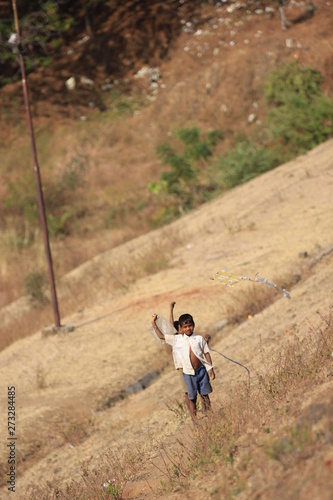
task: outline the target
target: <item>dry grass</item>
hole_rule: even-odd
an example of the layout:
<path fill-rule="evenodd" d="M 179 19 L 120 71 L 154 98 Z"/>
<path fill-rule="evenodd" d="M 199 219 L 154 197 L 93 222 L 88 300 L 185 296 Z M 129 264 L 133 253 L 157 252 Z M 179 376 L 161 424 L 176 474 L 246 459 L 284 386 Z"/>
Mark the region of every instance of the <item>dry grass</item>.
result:
<path fill-rule="evenodd" d="M 118 500 L 122 498 L 124 489 L 133 476 L 138 473 L 142 465 L 142 457 L 139 450 L 129 450 L 119 455 L 114 453 L 104 455 L 98 468 L 91 470 L 88 463 L 82 465 L 81 472 L 81 480 L 68 482 L 67 486 L 64 487 L 55 481 L 47 485 L 47 489 L 37 486 L 32 486 L 29 492 L 31 498 L 42 500 L 84 499 L 111 499 Z"/>
<path fill-rule="evenodd" d="M 27 312 L 16 315 L 13 315 L 7 323 L 2 323 L 0 330 L 1 337 L 0 348 L 2 350 L 21 338 L 27 337 L 32 333 L 45 327 L 53 323 L 54 319 L 49 306 L 44 306 L 41 308 L 37 307 L 29 308 Z"/>
<path fill-rule="evenodd" d="M 81 481 L 73 481 L 64 487 L 53 481 L 47 488 L 33 487 L 31 499 L 110 498 L 126 498 L 126 484 L 136 478 L 143 463 L 147 461 L 162 474 L 159 491 L 154 491 L 153 495 L 166 495 L 175 490 L 184 498 L 190 498 L 193 479 L 203 474 L 211 474 L 213 483 L 209 494 L 215 498 L 232 498 L 249 487 L 249 478 L 255 476 L 259 462 L 262 471 L 269 466 L 269 459 L 281 463 L 282 469 L 295 466 L 306 456 L 312 456 L 332 441 L 332 427 L 327 419 L 331 403 L 322 400 L 319 414 L 316 405 L 302 408 L 302 404 L 308 394 L 320 385 L 324 386 L 332 375 L 333 331 L 333 311 L 332 306 L 327 314 L 318 313 L 319 324 L 310 326 L 309 331 L 301 337 L 295 334 L 293 339 L 282 347 L 278 354 L 272 356 L 263 351 L 262 356 L 266 360 L 267 368 L 256 374 L 251 383 L 241 383 L 232 388 L 222 401 L 215 403 L 211 414 L 199 421 L 199 426 L 191 441 L 177 440 L 178 446 L 171 451 L 162 443 L 159 449 L 159 461 L 153 461 L 141 454 L 126 449 L 120 457 L 105 455 L 99 468 L 91 471 L 88 466 L 82 467 Z M 177 401 L 169 404 L 169 410 L 179 418 L 184 417 L 184 406 Z M 275 466 L 274 481 L 270 481 L 271 486 L 279 480 L 280 468 Z"/>
<path fill-rule="evenodd" d="M 209 495 L 218 494 L 218 498 L 231 498 L 243 491 L 259 460 L 274 459 L 290 467 L 306 456 L 312 456 L 316 450 L 332 441 L 332 426 L 327 422 L 323 422 L 323 427 L 319 431 L 318 419 L 311 419 L 311 409 L 298 417 L 296 422 L 290 423 L 287 414 L 299 414 L 301 405 L 307 395 L 321 384 L 325 384 L 332 375 L 333 331 L 333 308 L 327 316 L 318 313 L 321 323 L 318 327 L 311 326 L 309 333 L 301 340 L 296 334 L 293 340 L 284 346 L 277 355 L 272 358 L 263 352 L 263 357 L 266 361 L 267 371 L 257 374 L 251 385 L 244 383 L 236 385 L 220 404 L 215 404 L 215 410 L 200 427 L 190 448 L 187 443 L 179 442 L 179 450 L 177 456 L 168 456 L 165 474 L 168 478 L 168 487 L 171 491 L 177 485 L 185 495 L 192 478 L 205 472 L 218 469 L 218 478 Z M 321 415 L 323 419 L 330 414 L 330 403 L 324 403 Z M 246 436 L 249 432 L 255 439 Z"/>
<path fill-rule="evenodd" d="M 137 249 L 119 251 L 117 256 L 113 259 L 111 254 L 105 253 L 99 259 L 84 266 L 83 270 L 58 281 L 57 290 L 60 314 L 63 317 L 86 307 L 100 295 L 114 292 L 125 293 L 136 280 L 144 276 L 154 274 L 167 267 L 174 248 L 180 240 L 179 235 L 170 229 L 160 232 L 159 240 L 152 238 L 151 242 Z M 28 297 L 24 298 L 25 308 L 6 314 L 6 320 L 0 324 L 0 351 L 17 340 L 25 337 L 53 323 L 53 315 L 48 290 L 45 290 L 45 295 L 48 299 L 47 304 L 43 303 L 28 304 Z"/>
<path fill-rule="evenodd" d="M 66 190 L 62 194 L 67 200 L 57 202 L 64 212 L 72 215 L 70 233 L 63 238 L 50 237 L 56 276 L 60 278 L 73 269 L 102 252 L 118 245 L 147 231 L 147 221 L 137 219 L 132 224 L 128 223 L 121 229 L 113 223 L 109 230 L 105 230 L 104 221 L 108 211 L 122 200 L 125 212 L 124 217 L 129 213 L 131 221 L 136 210 L 131 202 L 126 209 L 126 202 L 130 192 L 137 192 L 141 172 L 131 176 L 133 184 L 130 189 L 128 183 L 123 182 L 124 173 L 118 169 L 128 155 L 118 144 L 124 137 L 124 130 L 129 129 L 127 119 L 113 118 L 103 124 L 99 115 L 93 115 L 87 124 L 75 123 L 59 124 L 55 130 L 50 130 L 50 123 L 46 131 L 43 121 L 36 129 L 36 139 L 39 163 L 43 186 L 48 192 L 44 196 L 47 203 L 49 191 L 61 182 Z M 27 164 L 32 163 L 28 135 L 21 124 L 17 131 L 19 139 L 15 141 L 15 147 L 10 143 L 4 151 L 0 170 L 4 178 L 0 191 L 1 232 L 0 239 L 1 260 L 0 277 L 2 284 L 0 292 L 0 305 L 5 306 L 23 295 L 23 276 L 32 270 L 45 270 L 46 266 L 44 249 L 38 221 L 30 222 L 25 217 L 17 215 L 17 206 L 20 202 L 20 194 L 12 194 L 14 205 L 12 209 L 5 207 L 5 198 L 9 193 L 8 183 L 16 183 L 15 175 L 24 180 L 31 177 L 32 181 L 28 185 L 34 192 L 33 169 L 29 170 Z M 65 175 L 72 165 L 84 163 L 84 169 L 79 169 L 80 186 L 74 190 L 63 181 Z M 103 141 L 115 135 L 114 140 L 119 151 L 115 153 L 106 148 Z M 142 144 L 142 134 L 131 127 L 134 142 Z M 110 168 L 110 158 L 112 158 L 112 168 Z"/>
<path fill-rule="evenodd" d="M 226 316 L 231 324 L 241 324 L 244 320 L 253 318 L 254 316 L 262 311 L 279 298 L 280 298 L 278 294 L 272 294 L 271 290 L 263 285 L 251 285 L 250 290 L 242 291 L 236 295 L 233 304 L 227 306 Z"/>
<path fill-rule="evenodd" d="M 90 412 L 82 405 L 78 402 L 75 404 L 68 402 L 63 404 L 61 413 L 58 413 L 52 409 L 48 410 L 46 423 L 39 419 L 39 432 L 37 437 L 33 428 L 22 434 L 20 441 L 20 452 L 17 458 L 17 463 L 20 470 L 20 474 L 30 467 L 32 463 L 37 462 L 44 457 L 49 455 L 55 448 L 66 446 L 73 448 L 78 446 L 88 438 L 94 431 L 95 421 Z M 39 365 L 36 369 L 36 384 L 38 391 L 39 397 L 43 399 L 43 392 L 47 386 L 47 371 Z M 0 486 L 6 485 L 6 471 L 7 465 L 4 459 L 0 465 Z M 53 425 L 51 433 L 48 425 Z"/>

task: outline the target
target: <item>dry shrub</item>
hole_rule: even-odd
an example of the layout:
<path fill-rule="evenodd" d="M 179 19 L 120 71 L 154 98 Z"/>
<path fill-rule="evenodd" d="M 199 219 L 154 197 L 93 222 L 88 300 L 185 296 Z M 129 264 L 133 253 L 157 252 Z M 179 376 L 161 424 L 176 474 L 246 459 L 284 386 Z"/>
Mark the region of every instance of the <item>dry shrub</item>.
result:
<path fill-rule="evenodd" d="M 280 298 L 280 294 L 276 293 L 263 284 L 252 284 L 249 289 L 234 295 L 234 300 L 231 305 L 228 306 L 226 313 L 230 323 L 238 324 L 250 317 L 252 317 L 264 310 L 276 300 Z"/>
<path fill-rule="evenodd" d="M 53 323 L 52 311 L 49 306 L 44 306 L 38 309 L 33 307 L 21 314 L 18 312 L 9 322 L 0 324 L 0 350 L 4 349 L 13 343 L 20 339 L 28 336 L 48 325 Z"/>
<path fill-rule="evenodd" d="M 86 499 L 93 500 L 112 499 L 117 500 L 122 498 L 124 489 L 127 483 L 142 467 L 142 460 L 140 452 L 135 450 L 127 450 L 120 454 L 112 452 L 101 457 L 99 467 L 92 469 L 89 468 L 89 462 L 82 465 L 80 474 L 81 478 L 70 481 L 64 486 L 57 479 L 47 483 L 46 488 L 35 484 L 28 490 L 29 496 L 35 500 L 45 500 Z"/>
<path fill-rule="evenodd" d="M 271 286 L 259 282 L 257 283 L 249 283 L 246 290 L 242 290 L 238 293 L 233 295 L 233 299 L 230 305 L 227 306 L 226 315 L 230 323 L 238 324 L 250 317 L 252 317 L 261 312 L 277 300 L 281 298 L 281 293 L 276 290 Z M 310 274 L 309 266 L 304 264 L 297 273 L 288 271 L 282 276 L 279 277 L 280 283 L 273 281 L 281 290 L 284 289 L 290 291 L 295 284 L 302 280 L 309 278 Z"/>
<path fill-rule="evenodd" d="M 301 339 L 295 334 L 293 341 L 286 343 L 283 347 L 272 360 L 274 371 L 270 370 L 268 366 L 264 375 L 259 375 L 259 380 L 262 393 L 265 398 L 272 399 L 276 399 L 285 398 L 289 390 L 294 388 L 300 385 L 303 390 L 315 383 L 321 383 L 327 375 L 327 368 L 331 363 L 333 351 L 333 309 L 331 309 L 328 317 L 323 316 L 318 310 L 317 313 L 321 320 L 321 325 L 317 327 L 311 325 L 308 335 Z M 265 356 L 263 356 L 263 361 L 265 364 Z"/>
<path fill-rule="evenodd" d="M 188 474 L 187 469 L 187 447 L 183 443 L 177 448 L 170 449 L 162 442 L 158 450 L 159 457 L 159 461 L 154 461 L 152 464 L 162 475 L 164 479 L 159 480 L 164 493 L 170 493 L 181 481 L 185 480 Z"/>

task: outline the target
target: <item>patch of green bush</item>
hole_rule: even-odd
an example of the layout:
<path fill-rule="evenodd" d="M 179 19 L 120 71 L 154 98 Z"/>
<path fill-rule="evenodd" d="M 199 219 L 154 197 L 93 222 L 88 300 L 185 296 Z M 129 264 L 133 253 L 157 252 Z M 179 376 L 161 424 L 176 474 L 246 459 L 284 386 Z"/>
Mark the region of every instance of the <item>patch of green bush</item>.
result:
<path fill-rule="evenodd" d="M 294 61 L 271 72 L 268 76 L 264 88 L 266 101 L 272 106 L 268 114 L 266 121 L 273 143 L 283 145 L 277 152 L 282 163 L 304 153 L 332 137 L 333 125 L 333 100 L 324 96 L 321 87 L 323 76 L 313 68 L 301 65 Z"/>
<path fill-rule="evenodd" d="M 153 225 L 160 225 L 169 222 L 186 211 L 191 209 L 207 200 L 212 189 L 211 180 L 207 166 L 207 161 L 213 154 L 217 142 L 223 139 L 222 131 L 216 130 L 203 134 L 198 127 L 178 129 L 175 134 L 175 147 L 169 143 L 164 143 L 157 148 L 157 153 L 160 159 L 169 169 L 162 172 L 159 182 L 151 182 L 147 185 L 151 193 L 159 199 L 159 207 L 153 217 Z"/>
<path fill-rule="evenodd" d="M 57 185 L 60 187 L 55 191 L 73 191 L 80 187 L 84 185 L 84 175 L 86 170 L 89 166 L 89 155 L 84 152 L 73 155 L 66 165 L 62 173 L 60 181 Z"/>
<path fill-rule="evenodd" d="M 68 223 L 74 216 L 69 212 L 65 211 L 64 213 L 60 214 L 53 215 L 51 214 L 47 216 L 47 223 L 48 231 L 49 235 L 54 236 L 59 236 L 64 235 L 69 233 L 70 231 L 68 227 Z"/>
<path fill-rule="evenodd" d="M 268 76 L 264 86 L 265 96 L 270 108 L 263 125 L 265 129 L 265 141 L 260 138 L 260 131 L 249 138 L 244 135 L 237 138 L 233 147 L 226 153 L 217 158 L 214 165 L 208 165 L 218 140 L 224 139 L 220 129 L 202 135 L 200 127 L 182 128 L 176 131 L 175 138 L 178 142 L 178 147 L 166 142 L 157 148 L 157 153 L 162 162 L 170 168 L 162 172 L 159 182 L 152 182 L 147 186 L 157 202 L 157 207 L 151 219 L 152 225 L 156 227 L 172 221 L 185 212 L 203 203 L 219 193 L 248 181 L 304 153 L 333 136 L 333 100 L 323 95 L 321 88 L 323 79 L 320 73 L 313 68 L 299 65 L 296 61 L 273 70 Z"/>
<path fill-rule="evenodd" d="M 47 281 L 45 275 L 40 272 L 36 271 L 27 274 L 24 278 L 24 286 L 25 292 L 29 297 L 30 301 L 35 305 L 40 305 L 45 304 L 48 300 L 44 292 Z"/>
<path fill-rule="evenodd" d="M 271 107 L 265 120 L 264 125 L 270 137 L 266 144 L 261 144 L 256 136 L 250 139 L 244 138 L 237 142 L 233 149 L 226 154 L 221 156 L 216 163 L 218 181 L 222 189 L 229 189 L 246 182 L 257 176 L 306 152 L 333 136 L 333 100 L 324 96 L 321 89 L 322 77 L 315 69 L 298 65 L 295 61 L 283 67 L 278 68 L 268 75 L 266 83 L 264 87 L 266 100 L 270 103 Z"/>
<path fill-rule="evenodd" d="M 84 185 L 85 178 L 84 177 L 86 169 L 89 165 L 89 156 L 83 152 L 74 155 L 65 166 L 59 177 L 55 179 L 49 179 L 43 184 L 42 188 L 49 234 L 54 237 L 61 236 L 65 234 L 69 234 L 71 230 L 71 223 L 82 214 L 82 210 L 74 210 L 69 208 L 72 204 L 73 192 Z M 17 223 L 15 225 L 17 236 L 17 247 L 23 239 L 28 244 L 33 243 L 34 233 L 34 228 L 39 227 L 40 221 L 40 216 L 38 206 L 36 184 L 33 171 L 16 180 L 11 180 L 6 183 L 7 191 L 3 203 L 5 215 L 8 219 L 15 218 Z M 28 223 L 29 229 L 29 237 L 27 241 L 26 227 Z"/>
<path fill-rule="evenodd" d="M 35 223 L 38 218 L 38 209 L 36 193 L 36 187 L 33 172 L 22 177 L 15 181 L 7 181 L 7 194 L 4 199 L 4 208 L 22 217 L 30 223 Z"/>
<path fill-rule="evenodd" d="M 240 184 L 242 184 L 265 172 L 270 170 L 279 164 L 279 160 L 274 149 L 258 145 L 252 141 L 245 139 L 235 145 L 235 148 L 225 155 L 220 156 L 216 163 L 216 167 L 219 172 L 219 184 L 224 189 L 230 189 Z"/>
<path fill-rule="evenodd" d="M 26 68 L 28 72 L 39 66 L 48 66 L 52 61 L 53 56 L 50 51 L 58 51 L 63 42 L 63 34 L 67 32 L 75 23 L 75 18 L 60 7 L 59 3 L 52 0 L 21 2 L 18 7 L 19 9 L 19 22 L 22 35 L 21 42 L 24 51 Z M 17 54 L 13 52 L 11 47 L 7 44 L 3 42 L 1 46 L 0 65 L 3 64 L 7 71 L 6 79 L 1 79 L 0 87 L 4 85 L 9 81 L 17 79 Z M 0 40 L 8 41 L 10 35 L 15 29 L 13 25 L 13 19 L 7 19 L 0 22 Z"/>
<path fill-rule="evenodd" d="M 325 97 L 321 95 L 315 96 L 310 100 L 299 94 L 293 93 L 284 96 L 283 100 L 280 106 L 271 109 L 268 118 L 268 123 L 273 142 L 280 143 L 286 148 L 285 152 L 288 160 L 306 152 L 332 137 L 333 125 L 333 100 Z"/>
<path fill-rule="evenodd" d="M 268 103 L 275 105 L 279 105 L 284 103 L 286 98 L 289 94 L 295 94 L 307 100 L 310 100 L 322 93 L 321 86 L 323 82 L 323 77 L 318 71 L 311 67 L 299 65 L 296 61 L 294 61 L 283 66 L 280 66 L 268 74 L 264 87 L 265 97 Z"/>

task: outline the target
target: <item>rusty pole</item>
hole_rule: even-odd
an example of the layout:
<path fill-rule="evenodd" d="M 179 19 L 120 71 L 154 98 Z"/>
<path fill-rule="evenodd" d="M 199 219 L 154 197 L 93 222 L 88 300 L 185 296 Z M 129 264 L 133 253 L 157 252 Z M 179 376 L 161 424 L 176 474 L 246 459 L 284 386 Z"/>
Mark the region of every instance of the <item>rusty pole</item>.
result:
<path fill-rule="evenodd" d="M 24 60 L 22 52 L 21 39 L 18 18 L 16 3 L 16 0 L 12 0 L 12 4 L 14 15 L 20 65 L 24 98 L 31 143 L 34 165 L 34 170 L 37 192 L 38 205 L 42 229 L 45 250 L 47 260 L 52 302 L 56 327 L 60 327 L 60 317 L 57 298 L 51 253 L 49 241 L 46 217 L 45 212 L 45 206 L 43 196 L 41 178 L 38 163 L 36 146 L 34 137 L 34 133 L 29 101 L 28 90 Z"/>

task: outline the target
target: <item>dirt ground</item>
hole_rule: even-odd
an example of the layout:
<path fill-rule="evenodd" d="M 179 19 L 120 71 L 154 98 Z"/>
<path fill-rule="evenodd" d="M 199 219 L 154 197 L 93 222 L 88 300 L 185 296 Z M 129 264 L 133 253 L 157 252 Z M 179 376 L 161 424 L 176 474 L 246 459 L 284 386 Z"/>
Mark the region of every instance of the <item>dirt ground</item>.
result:
<path fill-rule="evenodd" d="M 304 332 L 318 321 L 318 310 L 325 315 L 332 305 L 333 271 L 332 211 L 333 207 L 333 143 L 332 139 L 311 152 L 228 193 L 168 226 L 167 233 L 176 242 L 169 268 L 135 282 L 126 290 L 115 292 L 96 291 L 96 302 L 63 319 L 63 324 L 76 326 L 72 333 L 43 337 L 40 331 L 11 345 L 0 354 L 1 415 L 6 415 L 6 386 L 15 386 L 17 394 L 17 443 L 18 469 L 16 498 L 33 498 L 30 486 L 58 479 L 61 485 L 81 476 L 83 461 L 91 468 L 98 467 L 105 453 L 123 454 L 128 449 L 137 450 L 145 458 L 140 472 L 136 471 L 124 489 L 123 498 L 157 498 L 161 496 L 160 486 L 165 477 L 161 450 L 174 451 L 178 438 L 191 440 L 193 429 L 188 417 L 181 419 L 170 408 L 181 395 L 177 373 L 173 369 L 170 352 L 157 344 L 148 332 L 150 316 L 155 312 L 168 318 L 169 303 L 176 300 L 176 313 L 189 312 L 194 315 L 197 331 L 212 333 L 212 347 L 249 367 L 253 375 L 265 369 L 261 353 L 263 347 L 268 358 L 297 332 Z M 236 14 L 217 11 L 217 17 L 197 35 L 183 33 L 170 53 L 170 60 L 160 63 L 166 89 L 161 89 L 149 108 L 135 118 L 136 127 L 146 127 L 152 141 L 167 130 L 166 116 L 174 116 L 174 122 L 195 120 L 200 123 L 223 125 L 230 135 L 248 126 L 247 115 L 253 111 L 268 60 L 273 64 L 292 58 L 313 66 L 325 74 L 326 93 L 331 93 L 332 31 L 332 5 L 320 0 L 315 16 L 309 20 L 293 24 L 287 31 L 280 30 L 278 16 L 257 15 L 241 25 Z M 265 466 L 273 468 L 277 463 L 263 465 L 253 476 L 249 493 L 237 498 L 293 498 L 327 500 L 333 488 L 331 469 L 322 464 L 333 457 L 332 443 L 328 443 L 323 456 L 317 455 L 305 461 L 303 470 L 282 471 L 274 485 L 268 485 Z M 218 326 L 249 292 L 266 285 L 242 282 L 231 289 L 210 279 L 223 267 L 236 274 L 253 277 L 257 272 L 281 286 L 292 278 L 291 301 L 272 288 L 276 300 L 265 310 L 237 326 Z M 102 255 L 74 271 L 68 279 L 83 280 L 90 267 L 102 269 L 115 259 L 128 260 L 156 243 L 165 241 L 165 228 L 146 234 Z M 217 377 L 213 387 L 212 402 L 221 400 L 233 385 L 244 379 L 244 372 L 212 352 Z M 170 498 L 213 498 L 219 479 L 217 469 L 201 477 L 187 490 L 170 494 Z M 145 390 L 121 397 L 130 385 L 156 370 L 160 374 Z M 310 402 L 328 398 L 333 388 L 331 380 L 299 404 L 304 407 Z M 287 13 L 287 18 L 295 20 L 305 7 L 294 3 Z M 7 436 L 7 419 L 1 418 L 1 436 Z M 11 498 L 5 485 L 1 487 L 1 498 Z M 119 179 L 116 169 L 110 175 L 110 183 Z M 154 165 L 142 165 L 142 172 L 152 171 Z M 233 21 L 220 23 L 216 19 L 230 16 Z M 5 463 L 7 452 L 2 446 L 1 463 Z M 312 481 L 302 480 L 311 476 L 311 468 L 315 472 Z M 261 120 L 263 111 L 259 108 L 256 119 Z M 287 486 L 296 496 L 288 496 Z"/>
<path fill-rule="evenodd" d="M 237 327 L 227 328 L 213 335 L 213 348 L 218 350 L 250 367 L 253 372 L 263 369 L 259 346 L 264 345 L 267 355 L 281 346 L 298 327 L 306 330 L 307 326 L 316 323 L 316 310 L 327 312 L 331 304 L 332 292 L 332 160 L 333 140 L 304 156 L 238 188 L 170 226 L 170 233 L 179 236 L 170 268 L 134 283 L 128 292 L 115 296 L 106 296 L 87 310 L 65 319 L 65 323 L 77 326 L 75 332 L 42 338 L 40 332 L 14 344 L 1 353 L 1 386 L 13 385 L 17 388 L 18 452 L 25 455 L 17 485 L 19 498 L 27 498 L 24 488 L 33 483 L 43 483 L 56 477 L 62 482 L 79 475 L 81 461 L 88 461 L 91 466 L 96 465 L 104 452 L 112 450 L 118 452 L 127 446 L 144 451 L 151 457 L 145 464 L 142 480 L 129 485 L 123 495 L 128 498 L 153 498 L 162 475 L 151 465 L 161 445 L 170 446 L 178 433 L 192 433 L 190 421 L 181 424 L 168 407 L 174 399 L 180 396 L 178 379 L 170 361 L 170 353 L 156 343 L 147 331 L 151 313 L 156 312 L 167 317 L 170 301 L 176 300 L 176 313 L 191 311 L 197 322 L 197 330 L 214 332 L 218 323 L 226 317 L 226 309 L 239 299 L 242 290 L 252 285 L 244 281 L 231 290 L 210 278 L 223 267 L 238 274 L 252 276 L 257 272 L 278 284 L 288 274 L 302 275 L 307 264 L 311 263 L 311 273 L 290 290 L 292 299 L 288 300 L 281 294 L 275 302 L 261 313 Z M 217 373 L 212 400 L 222 397 L 228 387 L 244 377 L 244 373 L 213 353 Z M 104 404 L 107 397 L 112 398 L 129 385 L 153 370 L 162 370 L 159 378 L 144 391 L 130 396 L 108 408 Z M 142 237 L 140 242 L 130 241 L 122 250 L 124 258 L 160 235 L 159 231 Z M 99 266 L 113 257 L 111 251 L 103 255 Z M 6 421 L 2 419 L 2 435 L 6 435 Z M 5 408 L 5 395 L 3 391 L 0 405 Z M 236 229 L 232 231 L 225 221 L 231 221 Z M 153 491 L 146 485 L 147 477 Z M 7 498 L 4 487 L 1 496 Z"/>

